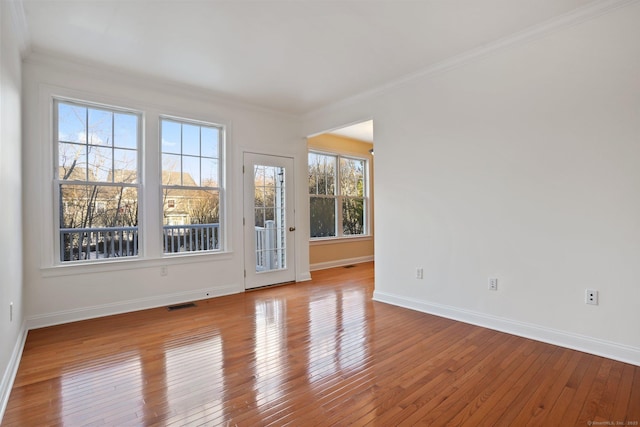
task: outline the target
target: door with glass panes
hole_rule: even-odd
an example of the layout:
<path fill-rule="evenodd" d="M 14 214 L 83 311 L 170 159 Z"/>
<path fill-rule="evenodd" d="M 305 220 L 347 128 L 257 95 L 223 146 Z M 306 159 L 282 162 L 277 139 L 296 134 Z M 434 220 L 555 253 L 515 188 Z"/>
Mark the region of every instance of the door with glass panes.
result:
<path fill-rule="evenodd" d="M 244 221 L 245 271 L 245 288 L 249 289 L 287 282 L 295 281 L 294 241 L 295 229 L 293 195 L 293 158 L 252 153 L 244 153 L 243 159 L 244 181 Z"/>

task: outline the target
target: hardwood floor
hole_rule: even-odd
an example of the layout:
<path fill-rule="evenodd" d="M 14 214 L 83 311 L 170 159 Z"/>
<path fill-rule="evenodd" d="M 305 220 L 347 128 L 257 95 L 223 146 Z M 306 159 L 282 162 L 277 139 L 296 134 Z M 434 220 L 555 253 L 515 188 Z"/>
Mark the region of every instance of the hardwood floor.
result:
<path fill-rule="evenodd" d="M 196 302 L 198 307 L 172 311 L 160 308 L 30 331 L 2 426 L 66 425 L 71 426 L 196 425 L 270 425 L 321 426 L 350 424 L 379 426 L 416 425 L 522 426 L 527 425 L 565 426 L 610 425 L 637 425 L 640 420 L 640 367 L 372 301 L 373 264 L 361 264 L 349 269 L 340 268 L 314 272 L 313 281 Z"/>

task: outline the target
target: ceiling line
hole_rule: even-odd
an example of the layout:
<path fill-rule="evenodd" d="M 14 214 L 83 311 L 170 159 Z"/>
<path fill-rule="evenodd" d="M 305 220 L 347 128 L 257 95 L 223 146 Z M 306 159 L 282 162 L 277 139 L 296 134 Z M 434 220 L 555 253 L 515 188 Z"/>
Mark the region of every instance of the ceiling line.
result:
<path fill-rule="evenodd" d="M 553 32 L 562 30 L 582 23 L 615 10 L 640 2 L 640 0 L 600 0 L 561 15 L 544 22 L 462 53 L 448 58 L 416 72 L 411 73 L 382 85 L 313 110 L 303 114 L 305 119 L 311 118 L 337 107 L 347 106 L 356 102 L 379 95 L 419 79 L 446 72 L 506 48 L 525 44 L 543 37 Z"/>

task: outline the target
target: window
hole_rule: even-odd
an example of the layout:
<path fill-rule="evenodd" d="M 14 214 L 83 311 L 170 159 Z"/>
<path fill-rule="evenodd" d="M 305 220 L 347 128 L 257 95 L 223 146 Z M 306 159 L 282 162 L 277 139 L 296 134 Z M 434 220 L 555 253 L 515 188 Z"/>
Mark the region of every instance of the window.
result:
<path fill-rule="evenodd" d="M 221 249 L 220 213 L 221 153 L 221 145 L 223 130 L 221 126 L 162 117 L 161 122 L 162 170 L 163 235 L 163 250 L 164 254 L 181 252 L 212 251 Z"/>
<path fill-rule="evenodd" d="M 367 234 L 367 208 L 368 204 L 367 193 L 367 160 L 338 155 L 310 152 L 308 164 L 309 170 L 310 218 L 310 238 L 355 236 Z"/>
<path fill-rule="evenodd" d="M 139 176 L 140 114 L 122 109 L 91 105 L 79 102 L 54 100 L 55 145 L 54 168 L 55 172 L 56 208 L 58 220 L 59 258 L 61 262 L 82 261 L 137 256 L 139 247 L 138 222 L 138 202 L 140 195 Z"/>

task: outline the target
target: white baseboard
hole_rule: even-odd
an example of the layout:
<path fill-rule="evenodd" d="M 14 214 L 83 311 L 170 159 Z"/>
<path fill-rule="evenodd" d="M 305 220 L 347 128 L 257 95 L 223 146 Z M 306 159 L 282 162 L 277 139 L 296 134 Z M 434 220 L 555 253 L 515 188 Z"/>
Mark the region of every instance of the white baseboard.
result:
<path fill-rule="evenodd" d="M 640 348 L 629 346 L 572 333 L 553 329 L 500 317 L 440 304 L 431 303 L 378 291 L 374 291 L 373 300 L 394 305 L 487 328 L 543 342 L 596 355 L 635 365 L 640 367 Z"/>
<path fill-rule="evenodd" d="M 26 323 L 23 323 L 21 330 L 11 355 L 8 365 L 3 374 L 0 384 L 0 422 L 2 421 L 8 402 L 10 395 L 18 369 L 26 340 L 28 329 L 27 331 Z"/>
<path fill-rule="evenodd" d="M 233 285 L 220 288 L 210 289 L 204 289 L 170 294 L 100 305 L 68 310 L 28 317 L 27 320 L 27 329 L 34 329 L 77 321 L 124 313 L 199 300 L 217 297 L 243 292 L 244 288 L 240 285 Z"/>
<path fill-rule="evenodd" d="M 374 261 L 374 255 L 369 255 L 371 256 L 366 256 L 353 258 L 343 259 L 313 264 L 310 265 L 310 271 L 314 271 L 332 268 L 345 266 L 349 265 L 362 263 Z"/>
<path fill-rule="evenodd" d="M 299 274 L 297 278 L 296 279 L 297 282 L 309 281 L 312 279 L 311 276 L 310 271 L 307 271 L 307 272 Z"/>

